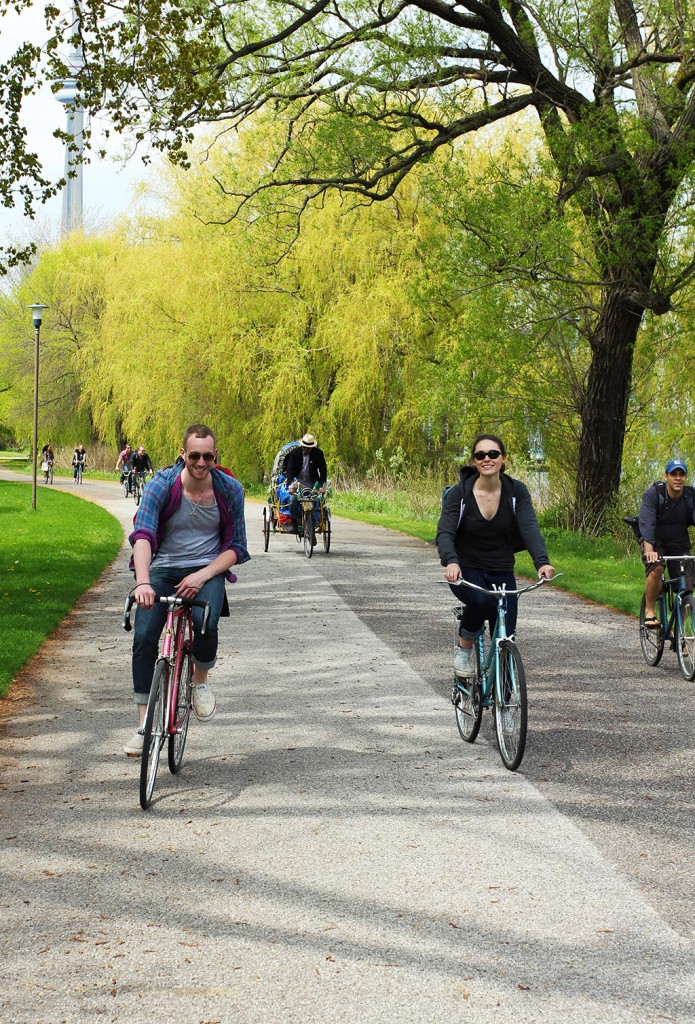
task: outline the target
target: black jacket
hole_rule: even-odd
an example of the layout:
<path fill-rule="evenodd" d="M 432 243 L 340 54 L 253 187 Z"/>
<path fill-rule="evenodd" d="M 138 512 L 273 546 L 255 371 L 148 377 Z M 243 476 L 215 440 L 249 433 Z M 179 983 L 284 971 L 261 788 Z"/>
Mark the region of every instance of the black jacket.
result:
<path fill-rule="evenodd" d="M 523 483 L 503 473 L 501 477 L 502 489 L 502 499 L 510 503 L 514 519 L 513 533 L 510 538 L 514 551 L 528 550 L 537 569 L 550 563 L 545 543 L 541 533 L 528 489 Z M 473 485 L 480 474 L 473 466 L 462 466 L 459 483 L 450 488 L 445 497 L 438 525 L 436 538 L 441 564 L 445 566 L 459 562 L 458 540 L 465 527 L 465 507 L 470 502 Z"/>
<path fill-rule="evenodd" d="M 318 482 L 321 486 L 327 481 L 327 471 L 325 459 L 322 451 L 319 447 L 310 449 L 309 471 L 312 485 Z M 303 461 L 303 448 L 299 445 L 289 453 L 285 465 L 285 474 L 289 484 L 300 474 Z"/>

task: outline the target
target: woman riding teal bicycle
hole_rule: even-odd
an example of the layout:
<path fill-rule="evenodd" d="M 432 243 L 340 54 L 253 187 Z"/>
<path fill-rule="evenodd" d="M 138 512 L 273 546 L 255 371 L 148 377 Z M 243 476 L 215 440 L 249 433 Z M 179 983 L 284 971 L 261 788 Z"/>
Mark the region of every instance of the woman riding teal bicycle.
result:
<path fill-rule="evenodd" d="M 496 598 L 463 585 L 455 586 L 457 580 L 462 579 L 488 589 L 494 585 L 517 589 L 514 574 L 514 553 L 528 549 L 540 578 L 552 578 L 554 574 L 527 487 L 523 483 L 508 476 L 505 471 L 506 449 L 500 438 L 490 434 L 478 435 L 472 446 L 470 464 L 461 468 L 459 482 L 449 490 L 445 497 L 437 531 L 437 547 L 446 578 L 456 598 L 464 603 L 459 627 L 459 643 L 454 662 L 454 671 L 459 678 L 471 678 L 476 672 L 473 644 L 487 619 L 493 628 L 497 613 Z M 517 597 L 510 594 L 507 603 L 507 634 L 513 635 L 516 627 Z"/>

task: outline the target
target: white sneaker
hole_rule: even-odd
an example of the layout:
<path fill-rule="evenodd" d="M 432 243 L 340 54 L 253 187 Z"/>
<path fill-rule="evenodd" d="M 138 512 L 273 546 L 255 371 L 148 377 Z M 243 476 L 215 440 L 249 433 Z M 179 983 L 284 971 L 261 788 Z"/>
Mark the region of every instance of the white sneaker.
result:
<path fill-rule="evenodd" d="M 214 717 L 217 711 L 216 701 L 213 693 L 206 684 L 201 684 L 192 686 L 192 703 L 196 718 L 200 721 L 209 721 Z"/>
<path fill-rule="evenodd" d="M 125 754 L 130 757 L 138 758 L 142 755 L 144 743 L 144 736 L 142 730 L 136 730 L 123 748 Z"/>
<path fill-rule="evenodd" d="M 465 649 L 459 646 L 456 653 L 454 661 L 454 671 L 457 676 L 467 678 L 472 678 L 475 674 L 475 662 L 473 648 Z"/>

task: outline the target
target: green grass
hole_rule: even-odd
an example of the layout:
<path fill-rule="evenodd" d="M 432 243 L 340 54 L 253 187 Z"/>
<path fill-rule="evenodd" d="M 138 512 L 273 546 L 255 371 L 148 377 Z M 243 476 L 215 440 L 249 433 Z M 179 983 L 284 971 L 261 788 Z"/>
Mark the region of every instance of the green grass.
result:
<path fill-rule="evenodd" d="M 13 678 L 22 666 L 39 650 L 45 639 L 70 611 L 78 599 L 116 555 L 122 543 L 123 531 L 118 521 L 94 504 L 46 487 L 39 492 L 36 511 L 31 509 L 31 487 L 25 483 L 0 482 L 0 593 L 3 611 L 2 655 L 0 659 L 0 697 L 5 695 Z"/>

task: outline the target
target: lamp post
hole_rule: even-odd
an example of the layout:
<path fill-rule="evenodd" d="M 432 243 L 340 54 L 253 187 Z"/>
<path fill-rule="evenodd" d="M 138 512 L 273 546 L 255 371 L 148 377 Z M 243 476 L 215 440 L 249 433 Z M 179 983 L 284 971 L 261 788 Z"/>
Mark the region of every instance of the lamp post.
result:
<path fill-rule="evenodd" d="M 34 363 L 33 425 L 33 461 L 32 496 L 32 509 L 36 511 L 37 503 L 37 473 L 38 451 L 38 395 L 39 373 L 39 345 L 40 331 L 43 315 L 43 311 L 48 306 L 38 303 L 27 305 L 32 310 L 33 322 L 35 334 Z"/>

